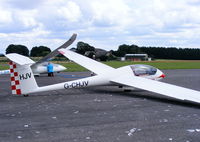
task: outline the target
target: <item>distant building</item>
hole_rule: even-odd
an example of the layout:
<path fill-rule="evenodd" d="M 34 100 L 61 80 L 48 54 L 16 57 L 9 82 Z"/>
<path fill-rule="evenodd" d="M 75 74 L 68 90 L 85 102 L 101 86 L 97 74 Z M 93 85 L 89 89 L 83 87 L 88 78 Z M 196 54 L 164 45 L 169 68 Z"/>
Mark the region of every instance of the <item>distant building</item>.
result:
<path fill-rule="evenodd" d="M 148 55 L 146 54 L 126 54 L 124 58 L 126 59 L 124 60 L 135 61 L 145 61 L 149 60 L 148 57 Z"/>

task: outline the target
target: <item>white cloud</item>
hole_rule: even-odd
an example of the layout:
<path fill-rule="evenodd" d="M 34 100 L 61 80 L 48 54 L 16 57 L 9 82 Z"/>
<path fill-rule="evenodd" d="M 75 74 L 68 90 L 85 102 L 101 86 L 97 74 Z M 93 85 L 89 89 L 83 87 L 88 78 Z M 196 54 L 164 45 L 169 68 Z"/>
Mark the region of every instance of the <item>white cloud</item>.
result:
<path fill-rule="evenodd" d="M 39 25 L 39 22 L 36 21 L 36 16 L 40 15 L 39 14 L 37 10 L 25 10 L 21 11 L 16 11 L 14 14 L 15 17 L 21 17 L 19 19 L 17 18 L 16 22 L 17 21 L 18 21 L 22 23 L 22 26 L 26 27 L 25 28 L 29 27 L 33 27 Z"/>
<path fill-rule="evenodd" d="M 107 23 L 109 25 L 116 25 L 123 26 L 129 23 L 130 19 L 130 7 L 122 0 L 109 0 L 111 1 L 106 0 L 102 0 L 100 1 L 92 1 L 91 4 L 93 16 L 93 19 L 94 21 L 102 23 L 103 22 Z"/>
<path fill-rule="evenodd" d="M 11 12 L 0 7 L 0 27 L 2 23 L 3 24 L 4 24 L 12 22 L 12 13 Z"/>
<path fill-rule="evenodd" d="M 81 12 L 79 6 L 75 3 L 70 1 L 65 5 L 64 5 L 58 9 L 58 14 L 60 14 L 60 16 L 65 18 L 70 22 L 75 22 L 79 21 L 79 20 L 81 16 Z"/>
<path fill-rule="evenodd" d="M 199 0 L 150 0 L 142 0 L 138 1 L 128 0 L 83 0 L 85 1 L 77 0 L 58 0 L 54 1 L 50 0 L 40 0 L 32 1 L 20 0 L 16 2 L 13 0 L 0 0 L 0 36 L 1 42 L 0 46 L 5 48 L 13 41 L 16 43 L 23 43 L 23 41 L 28 41 L 28 46 L 34 46 L 39 44 L 35 42 L 43 43 L 47 45 L 56 45 L 51 47 L 55 48 L 58 42 L 50 43 L 54 40 L 59 41 L 63 41 L 69 37 L 72 33 L 77 32 L 79 36 L 78 40 L 88 42 L 92 45 L 100 46 L 109 50 L 114 48 L 116 49 L 119 44 L 127 43 L 128 44 L 135 44 L 148 46 L 170 46 L 193 47 L 198 47 L 200 43 L 198 39 L 200 35 L 200 11 L 199 13 L 200 5 Z M 0 48 L 2 53 L 4 48 Z"/>

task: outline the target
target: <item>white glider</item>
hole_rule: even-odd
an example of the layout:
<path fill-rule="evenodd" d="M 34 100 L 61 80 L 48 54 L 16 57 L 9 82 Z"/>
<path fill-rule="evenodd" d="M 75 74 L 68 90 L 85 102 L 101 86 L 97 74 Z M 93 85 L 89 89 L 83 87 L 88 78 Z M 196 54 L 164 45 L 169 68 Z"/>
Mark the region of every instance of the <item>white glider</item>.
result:
<path fill-rule="evenodd" d="M 39 76 L 41 74 L 47 74 L 48 72 L 47 73 L 47 68 L 48 62 L 44 62 L 36 65 L 33 64 L 35 64 L 34 60 L 32 64 L 35 66 L 31 66 L 31 68 L 33 72 L 34 75 Z M 54 70 L 54 72 L 60 72 L 65 70 L 67 69 L 63 66 L 59 64 L 50 63 L 53 64 Z M 10 74 L 10 70 L 0 70 L 0 75 Z M 12 53 L 12 55 L 15 57 L 13 58 L 17 58 L 17 57 L 19 54 Z"/>
<path fill-rule="evenodd" d="M 10 74 L 10 70 L 0 70 L 0 75 L 3 74 Z"/>
<path fill-rule="evenodd" d="M 31 68 L 33 72 L 34 75 L 38 75 L 47 73 L 47 67 L 48 61 L 52 60 L 51 59 L 59 54 L 59 51 L 58 50 L 62 48 L 66 48 L 72 44 L 75 40 L 77 36 L 77 34 L 73 34 L 69 40 L 67 41 L 62 45 L 56 49 L 52 52 L 47 55 L 40 60 L 36 62 L 32 61 L 34 60 L 29 59 L 31 64 Z M 52 63 L 54 67 L 54 72 L 59 72 L 65 70 L 67 69 L 63 66 L 58 64 L 54 64 Z M 20 58 L 19 54 L 13 53 L 9 55 L 13 57 L 11 58 L 14 60 L 20 59 Z M 1 70 L 0 72 L 0 76 L 2 74 L 10 74 L 10 70 Z"/>
<path fill-rule="evenodd" d="M 8 54 L 5 56 L 11 60 L 10 66 L 10 70 L 12 70 L 11 76 L 12 94 L 26 94 L 38 92 L 48 91 L 61 89 L 80 88 L 94 86 L 105 85 L 128 86 L 136 88 L 142 89 L 153 92 L 163 95 L 182 100 L 192 101 L 195 102 L 200 103 L 200 92 L 190 89 L 157 81 L 155 81 L 164 78 L 164 74 L 160 70 L 148 65 L 132 65 L 121 67 L 116 69 L 96 61 L 76 53 L 67 49 L 60 49 L 59 52 L 71 60 L 77 63 L 93 72 L 98 75 L 90 77 L 85 78 L 66 82 L 40 87 L 38 87 L 30 67 L 31 61 L 26 57 L 20 55 L 21 60 L 13 60 L 12 55 Z"/>

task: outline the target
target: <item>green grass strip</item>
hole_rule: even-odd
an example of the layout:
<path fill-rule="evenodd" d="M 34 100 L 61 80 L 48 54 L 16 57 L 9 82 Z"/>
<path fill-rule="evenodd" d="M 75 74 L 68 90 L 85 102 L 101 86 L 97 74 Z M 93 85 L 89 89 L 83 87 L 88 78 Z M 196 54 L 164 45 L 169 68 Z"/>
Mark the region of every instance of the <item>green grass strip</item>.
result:
<path fill-rule="evenodd" d="M 185 61 L 179 60 L 160 60 L 158 61 L 142 62 L 124 61 L 113 61 L 101 62 L 103 63 L 113 67 L 116 68 L 128 65 L 137 64 L 145 64 L 153 66 L 160 69 L 200 69 L 200 61 L 191 61 L 183 60 Z M 75 63 L 71 62 L 54 62 L 60 64 L 66 67 L 68 72 L 84 71 L 88 71 L 88 70 Z M 0 64 L 0 70 L 4 70 L 9 68 L 7 64 L 6 66 L 7 63 L 4 63 Z"/>

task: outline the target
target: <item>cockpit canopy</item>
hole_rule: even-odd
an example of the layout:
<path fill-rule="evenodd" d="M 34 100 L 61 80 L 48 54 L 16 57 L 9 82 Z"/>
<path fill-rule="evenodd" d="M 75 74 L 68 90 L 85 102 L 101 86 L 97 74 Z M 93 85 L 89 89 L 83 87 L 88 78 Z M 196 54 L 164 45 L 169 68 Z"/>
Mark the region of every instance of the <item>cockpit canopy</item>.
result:
<path fill-rule="evenodd" d="M 157 69 L 156 68 L 149 65 L 137 64 L 136 65 L 132 65 L 130 66 L 136 76 L 140 76 L 151 75 L 155 75 L 157 71 Z"/>

